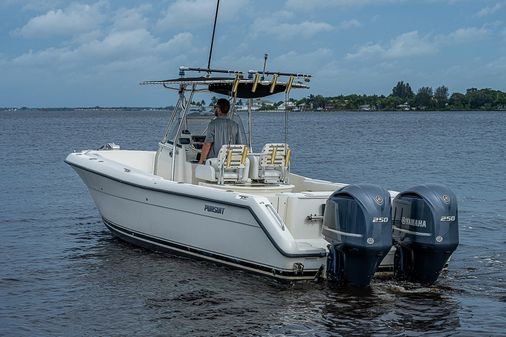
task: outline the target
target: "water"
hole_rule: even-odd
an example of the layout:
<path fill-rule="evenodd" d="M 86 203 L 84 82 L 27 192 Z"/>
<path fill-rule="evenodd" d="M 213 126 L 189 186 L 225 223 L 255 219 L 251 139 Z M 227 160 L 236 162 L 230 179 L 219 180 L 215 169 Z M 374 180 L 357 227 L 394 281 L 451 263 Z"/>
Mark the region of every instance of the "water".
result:
<path fill-rule="evenodd" d="M 129 335 L 162 336 L 170 335 L 357 336 L 506 336 L 506 292 L 505 288 L 506 204 L 506 114 L 498 112 L 462 112 L 290 113 L 288 141 L 292 148 L 292 171 L 312 177 L 350 183 L 376 183 L 389 189 L 402 190 L 420 183 L 444 183 L 458 195 L 461 243 L 445 273 L 434 287 L 425 288 L 389 280 L 375 280 L 369 290 L 341 289 L 314 283 L 286 285 L 258 276 L 205 262 L 150 252 L 118 241 L 106 230 L 83 183 L 63 159 L 72 150 L 91 148 L 113 141 L 125 148 L 154 149 L 162 133 L 167 116 L 165 112 L 55 112 L 19 111 L 0 113 L 0 187 L 0 336 L 122 336 Z M 275 113 L 258 113 L 253 121 L 257 140 L 283 141 L 284 115 Z"/>

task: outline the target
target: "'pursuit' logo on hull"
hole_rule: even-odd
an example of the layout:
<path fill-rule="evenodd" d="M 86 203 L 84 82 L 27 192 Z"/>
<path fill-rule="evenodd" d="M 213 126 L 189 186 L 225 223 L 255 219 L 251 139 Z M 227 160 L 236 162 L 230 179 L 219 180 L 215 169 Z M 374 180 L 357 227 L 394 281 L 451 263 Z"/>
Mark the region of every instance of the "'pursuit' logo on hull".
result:
<path fill-rule="evenodd" d="M 204 205 L 204 211 L 205 211 L 218 214 L 223 214 L 225 209 L 226 208 L 220 207 L 209 205 L 205 204 L 207 205 Z"/>

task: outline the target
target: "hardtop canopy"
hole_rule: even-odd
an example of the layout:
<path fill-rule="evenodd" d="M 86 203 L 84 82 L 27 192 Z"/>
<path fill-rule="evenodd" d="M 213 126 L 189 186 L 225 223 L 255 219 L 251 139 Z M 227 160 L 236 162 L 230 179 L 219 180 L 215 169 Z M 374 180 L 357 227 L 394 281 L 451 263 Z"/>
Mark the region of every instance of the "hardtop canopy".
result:
<path fill-rule="evenodd" d="M 205 90 L 224 95 L 233 96 L 239 98 L 260 98 L 283 92 L 287 93 L 294 88 L 310 88 L 305 82 L 309 82 L 311 76 L 303 74 L 274 72 L 261 72 L 249 71 L 247 80 L 245 79 L 243 73 L 239 71 L 221 70 L 217 70 L 201 68 L 194 68 L 180 67 L 180 77 L 173 79 L 144 81 L 139 84 L 144 85 L 162 85 L 166 88 L 170 89 L 179 90 L 183 87 L 192 86 L 196 91 Z M 207 72 L 207 76 L 191 77 L 184 77 L 185 71 L 190 71 Z M 226 77 L 212 76 L 214 73 L 220 73 L 233 74 L 235 77 Z M 280 77 L 285 77 L 285 79 L 280 79 Z"/>

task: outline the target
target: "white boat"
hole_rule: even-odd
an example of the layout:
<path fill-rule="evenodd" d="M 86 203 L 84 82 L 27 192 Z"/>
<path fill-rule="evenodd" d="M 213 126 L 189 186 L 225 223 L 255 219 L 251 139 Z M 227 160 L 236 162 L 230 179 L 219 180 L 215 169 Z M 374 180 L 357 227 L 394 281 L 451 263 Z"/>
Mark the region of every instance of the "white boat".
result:
<path fill-rule="evenodd" d="M 256 153 L 252 147 L 252 117 L 254 99 L 284 92 L 287 107 L 290 91 L 295 88 L 308 88 L 309 75 L 266 71 L 267 54 L 265 54 L 263 71 L 249 71 L 247 76 L 241 71 L 217 70 L 210 67 L 214 34 L 214 28 L 207 68 L 179 67 L 179 78 L 159 81 L 148 81 L 141 83 L 159 85 L 179 92 L 179 99 L 172 113 L 157 151 L 122 150 L 113 143 L 96 150 L 86 150 L 69 154 L 65 161 L 74 168 L 88 188 L 107 228 L 120 239 L 151 249 L 179 253 L 274 277 L 281 280 L 304 280 L 318 278 L 365 287 L 377 271 L 393 271 L 396 277 L 429 284 L 435 281 L 458 244 L 458 222 L 456 198 L 450 190 L 440 185 L 420 185 L 400 193 L 387 191 L 379 186 L 336 183 L 301 176 L 290 172 L 291 149 L 286 139 L 287 121 L 285 108 L 285 141 L 281 143 L 267 143 Z M 204 91 L 230 96 L 232 109 L 228 117 L 238 122 L 242 131 L 244 125 L 234 110 L 238 99 L 248 99 L 248 144 L 225 144 L 216 157 L 199 166 L 198 160 L 205 137 L 206 127 L 213 115 L 192 107 L 194 94 Z M 184 77 L 188 73 L 205 73 L 204 76 Z M 214 25 L 218 15 L 218 0 Z"/>
<path fill-rule="evenodd" d="M 189 111 L 193 93 L 205 91 L 230 95 L 233 108 L 236 98 L 250 99 L 285 92 L 287 100 L 291 89 L 307 87 L 308 75 L 285 73 L 261 73 L 271 79 L 261 80 L 257 73 L 247 78 L 240 72 L 205 69 L 206 76 L 184 78 L 185 73 L 204 69 L 180 67 L 180 78 L 161 81 L 147 81 L 142 84 L 156 84 L 179 91 L 179 101 L 169 117 L 168 125 L 156 151 L 123 150 L 113 145 L 97 150 L 85 150 L 69 154 L 65 161 L 74 168 L 88 188 L 106 226 L 116 236 L 126 241 L 155 250 L 179 253 L 274 277 L 281 280 L 299 280 L 320 278 L 366 287 L 376 272 L 394 272 L 397 277 L 429 284 L 434 282 L 458 243 L 458 223 L 456 199 L 451 191 L 441 185 L 421 185 L 401 193 L 393 192 L 374 185 L 350 185 L 305 177 L 290 172 L 290 156 L 293 149 L 286 143 L 266 143 L 261 150 L 252 151 L 251 109 L 248 118 L 248 144 L 231 144 L 223 146 L 217 158 L 200 165 L 196 163 L 205 137 L 205 128 L 213 115 Z M 226 73 L 227 77 L 215 77 L 215 73 Z M 229 118 L 236 118 L 231 110 Z"/>

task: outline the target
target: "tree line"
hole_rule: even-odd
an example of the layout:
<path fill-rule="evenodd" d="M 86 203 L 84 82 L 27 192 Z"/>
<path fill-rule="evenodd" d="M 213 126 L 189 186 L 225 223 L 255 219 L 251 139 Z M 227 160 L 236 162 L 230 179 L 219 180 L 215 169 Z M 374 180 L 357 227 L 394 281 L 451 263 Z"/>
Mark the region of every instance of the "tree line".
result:
<path fill-rule="evenodd" d="M 360 95 L 356 94 L 327 97 L 312 94 L 299 100 L 292 98 L 289 109 L 314 110 L 362 110 L 373 111 L 412 110 L 442 111 L 447 110 L 481 110 L 485 111 L 498 110 L 506 110 L 506 93 L 501 91 L 488 88 L 483 89 L 471 88 L 462 93 L 457 92 L 450 94 L 448 88 L 443 85 L 438 87 L 434 90 L 430 87 L 420 87 L 415 95 L 409 83 L 400 81 L 393 87 L 390 95 Z M 94 107 L 70 108 L 32 108 L 24 107 L 18 108 L 0 107 L 0 111 L 9 110 L 27 110 L 31 109 L 42 110 L 90 110 L 101 109 L 138 110 L 169 109 L 174 107 L 102 107 L 96 106 Z M 261 110 L 271 110 L 276 109 L 285 102 L 281 101 L 275 103 L 261 101 Z M 202 100 L 191 103 L 201 107 L 206 107 L 206 102 Z M 213 106 L 216 102 L 217 98 L 213 96 L 209 105 Z M 239 105 L 245 104 L 240 99 Z"/>
<path fill-rule="evenodd" d="M 488 88 L 484 89 L 471 88 L 462 93 L 457 92 L 450 94 L 447 87 L 443 85 L 436 88 L 434 91 L 432 87 L 421 87 L 415 94 L 409 84 L 400 80 L 393 88 L 391 94 L 387 96 L 383 95 L 342 95 L 331 97 L 324 97 L 321 95 L 313 95 L 297 100 L 293 100 L 296 106 L 307 109 L 320 110 L 423 110 L 433 111 L 448 110 L 482 110 L 486 111 L 495 110 L 506 110 L 506 93 Z"/>

